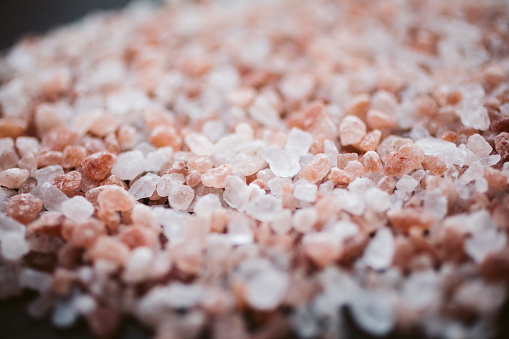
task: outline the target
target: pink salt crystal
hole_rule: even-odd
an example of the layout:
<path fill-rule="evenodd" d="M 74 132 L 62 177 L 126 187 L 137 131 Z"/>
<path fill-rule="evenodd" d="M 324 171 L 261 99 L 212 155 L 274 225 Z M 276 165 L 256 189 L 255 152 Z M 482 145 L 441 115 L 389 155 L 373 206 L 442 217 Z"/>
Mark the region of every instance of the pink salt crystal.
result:
<path fill-rule="evenodd" d="M 213 154 L 214 150 L 214 146 L 205 136 L 195 132 L 191 132 L 185 137 L 185 141 L 186 145 L 190 148 L 193 153 L 199 156 L 209 156 Z"/>
<path fill-rule="evenodd" d="M 202 246 L 199 241 L 195 240 L 189 240 L 172 246 L 171 251 L 172 257 L 175 261 L 177 268 L 181 271 L 187 274 L 195 274 L 199 272 L 203 265 L 203 261 Z"/>
<path fill-rule="evenodd" d="M 302 244 L 304 251 L 309 258 L 313 261 L 313 263 L 320 267 L 324 267 L 334 262 L 338 257 L 340 253 L 340 249 L 338 241 L 328 233 L 323 233 L 311 233 L 305 234 L 302 240 Z"/>
<path fill-rule="evenodd" d="M 346 115 L 343 119 L 340 124 L 339 129 L 339 134 L 341 145 L 345 146 L 350 145 L 354 145 L 360 143 L 366 135 L 366 126 L 364 122 L 355 116 L 351 115 Z"/>
<path fill-rule="evenodd" d="M 63 160 L 63 156 L 62 152 L 56 151 L 47 151 L 42 153 L 37 156 L 37 167 L 41 168 L 44 167 L 55 165 L 61 165 Z"/>
<path fill-rule="evenodd" d="M 101 181 L 99 186 L 103 186 L 112 185 L 118 186 L 127 190 L 128 188 L 125 182 L 116 176 L 112 174 L 102 181 Z"/>
<path fill-rule="evenodd" d="M 90 251 L 90 255 L 93 260 L 107 260 L 121 266 L 127 261 L 129 254 L 129 248 L 119 240 L 112 237 L 106 236 L 101 236 L 97 241 Z"/>
<path fill-rule="evenodd" d="M 189 170 L 198 172 L 199 174 L 203 174 L 208 170 L 212 168 L 212 163 L 209 157 L 198 157 L 189 161 L 187 165 L 189 169 Z"/>
<path fill-rule="evenodd" d="M 177 210 L 187 210 L 194 198 L 194 190 L 190 187 L 186 185 L 177 184 L 173 185 L 168 196 L 168 200 L 171 207 Z"/>
<path fill-rule="evenodd" d="M 0 118 L 0 138 L 17 138 L 23 134 L 27 127 L 27 122 L 23 120 L 14 118 Z"/>
<path fill-rule="evenodd" d="M 278 125 L 280 120 L 279 113 L 277 109 L 271 101 L 266 95 L 258 95 L 255 99 L 253 103 L 249 106 L 248 111 L 249 114 L 252 119 L 261 124 L 268 127 L 273 127 Z"/>
<path fill-rule="evenodd" d="M 251 154 L 243 153 L 237 153 L 230 162 L 232 169 L 233 173 L 240 173 L 246 177 L 254 174 L 258 172 L 262 168 L 266 166 L 266 163 L 260 156 Z"/>
<path fill-rule="evenodd" d="M 133 224 L 135 224 L 153 229 L 159 231 L 160 229 L 160 224 L 155 214 L 153 213 L 152 208 L 142 204 L 137 204 L 133 209 L 131 215 L 131 219 Z"/>
<path fill-rule="evenodd" d="M 18 152 L 21 156 L 24 156 L 29 154 L 33 155 L 39 153 L 40 149 L 40 144 L 38 139 L 34 137 L 23 137 L 25 136 L 16 138 L 16 148 Z"/>
<path fill-rule="evenodd" d="M 435 116 L 438 112 L 438 106 L 436 102 L 430 96 L 426 95 L 419 95 L 415 100 L 415 107 L 416 113 L 422 117 L 431 117 Z"/>
<path fill-rule="evenodd" d="M 174 185 L 175 186 L 181 185 L 185 183 L 185 178 L 183 174 L 177 173 L 172 173 L 170 174 L 166 174 L 162 176 L 157 184 L 156 189 L 157 192 L 159 196 L 164 197 L 169 196 Z"/>
<path fill-rule="evenodd" d="M 139 135 L 134 127 L 130 125 L 122 125 L 118 128 L 117 133 L 117 138 L 120 149 L 124 151 L 127 150 L 132 149 L 136 144 L 139 140 Z"/>
<path fill-rule="evenodd" d="M 126 245 L 131 249 L 134 249 L 140 247 L 155 248 L 156 244 L 158 244 L 158 240 L 156 231 L 154 229 L 150 228 L 135 226 L 131 226 L 123 229 L 119 234 L 119 240 Z"/>
<path fill-rule="evenodd" d="M 80 187 L 82 177 L 81 173 L 75 171 L 71 171 L 64 175 L 60 174 L 53 178 L 51 183 L 60 190 L 68 196 L 71 192 Z"/>
<path fill-rule="evenodd" d="M 68 145 L 72 144 L 77 139 L 77 135 L 63 126 L 59 126 L 52 129 L 47 133 L 43 136 L 41 143 L 41 151 L 62 151 Z"/>
<path fill-rule="evenodd" d="M 90 219 L 85 221 L 68 226 L 64 224 L 64 227 L 62 232 L 64 235 L 68 234 L 69 238 L 67 240 L 72 242 L 75 246 L 83 248 L 88 249 L 94 245 L 97 240 L 101 237 L 106 235 L 106 229 L 105 225 L 101 220 L 95 219 Z"/>
<path fill-rule="evenodd" d="M 434 221 L 433 215 L 427 212 L 421 208 L 405 208 L 398 210 L 392 210 L 387 213 L 387 215 L 393 226 L 403 232 L 408 232 L 412 227 L 416 227 L 422 229 L 428 229 Z"/>
<path fill-rule="evenodd" d="M 308 165 L 302 169 L 298 177 L 304 179 L 311 183 L 315 183 L 322 180 L 326 176 L 329 171 L 329 158 L 324 154 L 317 154 L 314 158 L 312 164 Z"/>
<path fill-rule="evenodd" d="M 38 159 L 33 155 L 35 154 L 25 154 L 17 163 L 17 164 L 19 168 L 28 170 L 31 173 L 35 171 L 38 167 Z"/>
<path fill-rule="evenodd" d="M 502 171 L 492 168 L 485 168 L 484 171 L 484 177 L 487 181 L 489 185 L 489 186 L 502 190 L 506 188 L 508 184 L 508 180 L 507 176 L 502 173 Z"/>
<path fill-rule="evenodd" d="M 203 185 L 209 187 L 224 188 L 224 184 L 227 177 L 233 174 L 233 171 L 231 165 L 225 164 L 215 168 L 207 170 L 202 176 L 201 179 Z"/>
<path fill-rule="evenodd" d="M 345 171 L 338 168 L 333 168 L 330 172 L 328 179 L 330 180 L 336 184 L 345 185 L 343 184 L 348 184 L 354 180 L 354 177 L 350 174 Z"/>
<path fill-rule="evenodd" d="M 358 154 L 356 153 L 347 153 L 343 154 L 339 154 L 337 160 L 337 167 L 342 170 L 343 170 L 350 161 L 358 160 Z"/>
<path fill-rule="evenodd" d="M 30 194 L 20 194 L 11 198 L 8 203 L 5 211 L 10 217 L 19 222 L 26 225 L 27 224 L 34 219 L 35 219 L 42 209 L 43 205 L 42 201 L 35 197 Z"/>
<path fill-rule="evenodd" d="M 297 210 L 294 214 L 292 222 L 295 230 L 302 233 L 307 233 L 312 231 L 318 219 L 318 214 L 314 208 L 306 208 Z"/>
<path fill-rule="evenodd" d="M 272 268 L 267 268 L 254 276 L 246 282 L 245 295 L 246 301 L 253 309 L 263 311 L 269 311 L 275 309 L 280 304 L 284 297 L 288 288 L 289 280 L 287 274 Z"/>
<path fill-rule="evenodd" d="M 81 165 L 81 163 L 86 156 L 86 149 L 82 146 L 73 145 L 69 145 L 64 148 L 63 152 L 62 167 L 66 169 L 73 168 Z"/>
<path fill-rule="evenodd" d="M 6 170 L 15 167 L 19 159 L 14 146 L 14 142 L 12 138 L 2 138 L 0 141 L 0 171 Z"/>
<path fill-rule="evenodd" d="M 358 145 L 355 145 L 356 148 L 362 151 L 375 151 L 377 148 L 381 140 L 382 134 L 380 130 L 374 130 L 370 132 L 369 132 Z"/>
<path fill-rule="evenodd" d="M 281 91 L 284 96 L 287 100 L 304 100 L 308 98 L 311 94 L 315 86 L 316 82 L 314 77 L 311 73 L 307 72 L 303 72 L 293 73 L 291 72 L 284 76 L 281 81 L 280 86 Z"/>
<path fill-rule="evenodd" d="M 182 145 L 182 139 L 180 135 L 176 129 L 172 126 L 156 126 L 150 134 L 150 141 L 154 146 L 159 147 L 165 147 L 170 146 L 175 152 L 179 151 Z"/>
<path fill-rule="evenodd" d="M 240 88 L 233 91 L 228 94 L 227 99 L 230 104 L 244 109 L 248 107 L 252 102 L 256 95 L 256 90 L 250 87 L 243 87 L 245 88 Z"/>
<path fill-rule="evenodd" d="M 369 94 L 360 94 L 353 97 L 350 101 L 349 100 L 345 106 L 345 113 L 348 115 L 354 115 L 361 118 L 365 117 L 368 111 L 370 103 L 370 99 Z"/>
<path fill-rule="evenodd" d="M 356 178 L 361 176 L 364 175 L 365 171 L 364 167 L 361 162 L 354 160 L 355 161 L 350 161 L 344 169 L 343 171 L 347 173 L 353 177 Z"/>
<path fill-rule="evenodd" d="M 379 90 L 372 96 L 371 105 L 372 108 L 386 114 L 393 114 L 397 109 L 398 104 L 396 96 L 393 94 L 384 90 Z"/>
<path fill-rule="evenodd" d="M 425 158 L 423 149 L 417 145 L 404 145 L 396 152 L 392 152 L 386 155 L 385 160 L 385 174 L 389 176 L 401 176 L 410 172 L 418 167 L 422 162 Z"/>
<path fill-rule="evenodd" d="M 291 211 L 287 209 L 284 209 L 281 211 L 276 215 L 275 215 L 273 220 L 271 223 L 271 227 L 273 231 L 277 234 L 284 234 L 290 231 L 292 227 L 292 215 Z"/>
<path fill-rule="evenodd" d="M 467 144 L 467 148 L 471 151 L 478 157 L 484 157 L 490 155 L 490 154 L 493 149 L 490 145 L 481 135 L 477 134 L 474 134 L 469 137 Z"/>
<path fill-rule="evenodd" d="M 441 158 L 437 156 L 429 155 L 423 160 L 422 165 L 424 169 L 428 170 L 435 175 L 442 176 L 445 172 L 447 169 L 445 162 Z"/>
<path fill-rule="evenodd" d="M 39 217 L 28 224 L 27 229 L 29 234 L 41 234 L 50 236 L 61 237 L 62 226 L 65 220 L 65 218 L 62 214 L 54 212 L 44 212 L 46 213 L 41 213 Z"/>
<path fill-rule="evenodd" d="M 89 176 L 95 180 L 101 180 L 105 178 L 115 163 L 116 157 L 106 152 L 98 152 L 100 153 L 95 153 L 83 159 L 81 165 L 83 169 Z"/>
<path fill-rule="evenodd" d="M 29 171 L 24 169 L 15 168 L 11 168 L 0 172 L 0 185 L 11 189 L 15 189 L 19 188 L 28 177 L 29 175 Z"/>
<path fill-rule="evenodd" d="M 377 152 L 371 151 L 367 151 L 362 157 L 359 161 L 364 167 L 366 173 L 377 173 L 383 171 L 383 168 L 382 163 L 380 157 Z"/>
<path fill-rule="evenodd" d="M 509 161 L 509 133 L 505 132 L 502 132 L 495 137 L 495 148 L 497 152 L 501 157 L 501 161 L 505 162 Z"/>
<path fill-rule="evenodd" d="M 99 204 L 102 209 L 109 211 L 126 211 L 131 209 L 135 206 L 135 201 L 133 197 L 125 190 L 119 187 L 115 186 L 105 186 L 105 189 L 99 194 L 98 199 Z"/>
<path fill-rule="evenodd" d="M 105 113 L 107 114 L 100 114 L 93 118 L 93 121 L 90 127 L 89 132 L 95 135 L 100 137 L 104 137 L 107 135 L 116 131 L 120 124 L 120 121 L 118 117 L 114 115 Z"/>

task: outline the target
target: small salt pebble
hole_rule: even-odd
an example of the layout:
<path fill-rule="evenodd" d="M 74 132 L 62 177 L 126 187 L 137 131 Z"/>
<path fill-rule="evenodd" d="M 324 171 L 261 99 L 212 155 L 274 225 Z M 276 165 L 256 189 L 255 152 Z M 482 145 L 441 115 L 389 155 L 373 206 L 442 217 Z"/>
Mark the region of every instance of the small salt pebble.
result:
<path fill-rule="evenodd" d="M 368 246 L 365 250 L 363 256 L 363 262 L 368 266 L 376 270 L 382 270 L 388 268 L 391 263 L 392 262 L 395 250 L 394 239 L 391 231 L 386 228 L 382 228 L 377 231 L 374 238 L 371 241 Z"/>
<path fill-rule="evenodd" d="M 135 178 L 144 171 L 144 155 L 139 151 L 131 151 L 129 152 L 121 153 L 117 158 L 114 165 L 111 169 L 111 173 L 119 178 L 123 180 L 131 180 Z"/>
<path fill-rule="evenodd" d="M 4 171 L 0 172 L 0 185 L 11 189 L 15 189 L 19 188 L 28 177 L 30 172 L 24 169 L 15 168 L 11 168 L 13 169 L 8 169 Z"/>
<path fill-rule="evenodd" d="M 66 217 L 74 221 L 79 222 L 83 221 L 91 217 L 94 212 L 94 208 L 92 204 L 85 198 L 80 196 L 77 196 L 63 202 L 62 205 L 62 211 Z"/>

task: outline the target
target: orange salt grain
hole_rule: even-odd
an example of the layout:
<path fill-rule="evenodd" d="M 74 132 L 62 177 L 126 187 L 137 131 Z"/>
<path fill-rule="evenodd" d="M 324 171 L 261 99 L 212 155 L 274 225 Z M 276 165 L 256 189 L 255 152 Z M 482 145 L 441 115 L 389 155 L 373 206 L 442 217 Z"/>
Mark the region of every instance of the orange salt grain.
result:
<path fill-rule="evenodd" d="M 167 147 L 167 146 L 171 147 L 175 152 L 179 151 L 182 146 L 182 138 L 174 127 L 170 126 L 156 126 L 150 134 L 150 141 L 154 146 L 159 147 Z"/>
<path fill-rule="evenodd" d="M 349 162 L 351 161 L 358 160 L 358 154 L 356 153 L 346 153 L 344 154 L 339 154 L 337 158 L 337 167 L 340 169 L 344 169 Z"/>
<path fill-rule="evenodd" d="M 107 186 L 103 191 L 99 193 L 98 200 L 101 209 L 109 211 L 126 211 L 131 209 L 134 207 L 135 201 L 133 197 L 124 189 L 117 186 Z"/>
<path fill-rule="evenodd" d="M 427 157 L 423 160 L 422 165 L 424 169 L 428 170 L 435 175 L 442 176 L 445 172 L 447 169 L 445 162 L 440 157 L 436 156 L 425 156 Z"/>
<path fill-rule="evenodd" d="M 33 234 L 41 234 L 50 236 L 61 237 L 62 226 L 66 218 L 62 214 L 54 212 L 47 212 L 41 214 L 38 218 L 29 223 L 27 227 L 28 233 Z"/>
<path fill-rule="evenodd" d="M 81 183 L 82 177 L 81 173 L 75 171 L 71 171 L 64 175 L 62 174 L 57 175 L 52 181 L 51 183 L 68 196 L 71 192 L 79 187 Z"/>
<path fill-rule="evenodd" d="M 392 116 L 374 109 L 370 109 L 367 114 L 366 121 L 369 127 L 373 129 L 390 130 L 397 126 L 397 120 Z"/>
<path fill-rule="evenodd" d="M 506 189 L 508 185 L 508 179 L 500 170 L 492 168 L 485 168 L 484 171 L 484 176 L 485 178 L 488 182 L 489 186 L 502 190 Z"/>
<path fill-rule="evenodd" d="M 92 179 L 97 180 L 101 180 L 105 178 L 110 171 L 113 166 L 115 162 L 116 158 L 115 156 L 106 152 L 98 152 L 100 153 L 95 153 L 83 159 L 81 165 L 83 169 Z"/>
<path fill-rule="evenodd" d="M 224 188 L 225 181 L 227 176 L 233 175 L 233 171 L 231 165 L 225 164 L 216 168 L 210 169 L 203 174 L 201 178 L 201 181 L 204 186 L 211 187 L 220 188 Z"/>
<path fill-rule="evenodd" d="M 61 165 L 63 160 L 63 156 L 62 152 L 56 151 L 47 151 L 43 153 L 42 153 L 37 156 L 37 168 L 41 168 L 53 165 Z"/>
<path fill-rule="evenodd" d="M 361 118 L 361 119 L 365 117 L 368 111 L 370 103 L 370 98 L 368 94 L 360 94 L 355 96 L 345 104 L 344 110 L 347 115 L 354 115 Z"/>
<path fill-rule="evenodd" d="M 126 191 L 128 188 L 125 182 L 116 176 L 115 175 L 111 175 L 107 177 L 107 178 L 100 182 L 99 186 L 105 186 L 112 185 L 120 187 L 125 189 Z"/>
<path fill-rule="evenodd" d="M 345 172 L 349 174 L 353 177 L 356 178 L 361 176 L 364 175 L 365 171 L 364 166 L 358 161 L 354 160 L 354 161 L 349 162 L 345 168 L 344 167 L 344 172 Z"/>
<path fill-rule="evenodd" d="M 423 149 L 417 145 L 410 144 L 402 146 L 397 152 L 391 152 L 385 156 L 385 174 L 389 176 L 401 176 L 409 173 L 413 170 L 420 166 L 421 163 L 425 158 Z"/>
<path fill-rule="evenodd" d="M 328 178 L 328 179 L 332 181 L 333 183 L 342 185 L 344 184 L 348 184 L 354 180 L 353 176 L 347 172 L 338 168 L 332 168 L 330 172 Z"/>
<path fill-rule="evenodd" d="M 14 118 L 0 118 L 0 138 L 16 138 L 24 134 L 24 133 L 27 128 L 27 123 L 25 120 Z"/>
<path fill-rule="evenodd" d="M 129 248 L 119 240 L 115 238 L 106 236 L 101 236 L 97 241 L 90 251 L 90 255 L 93 260 L 97 260 L 101 259 L 110 261 L 117 264 L 121 266 L 127 261 L 129 254 Z"/>
<path fill-rule="evenodd" d="M 69 145 L 64 148 L 63 152 L 62 167 L 66 169 L 74 168 L 81 165 L 82 160 L 87 156 L 85 147 L 76 145 Z"/>
<path fill-rule="evenodd" d="M 317 154 L 314 158 L 312 163 L 304 167 L 301 171 L 299 175 L 300 178 L 305 179 L 310 183 L 314 183 L 318 182 L 324 178 L 327 174 L 329 170 L 329 161 L 328 157 L 324 154 Z"/>
<path fill-rule="evenodd" d="M 19 222 L 26 225 L 27 224 L 34 219 L 35 219 L 42 209 L 43 205 L 42 201 L 30 194 L 20 194 L 11 198 L 8 203 L 5 211 L 10 217 Z"/>
<path fill-rule="evenodd" d="M 366 134 L 366 126 L 364 122 L 357 117 L 353 115 L 348 115 L 343 118 L 340 124 L 339 129 L 339 134 L 341 145 L 345 146 L 350 145 L 354 145 L 360 143 Z"/>

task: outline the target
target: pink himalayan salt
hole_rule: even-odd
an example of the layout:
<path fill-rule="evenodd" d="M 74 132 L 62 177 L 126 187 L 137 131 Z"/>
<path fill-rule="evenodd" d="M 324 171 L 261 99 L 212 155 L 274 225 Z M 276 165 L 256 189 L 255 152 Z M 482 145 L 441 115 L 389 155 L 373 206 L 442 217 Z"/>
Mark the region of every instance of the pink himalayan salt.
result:
<path fill-rule="evenodd" d="M 56 151 L 47 151 L 42 153 L 37 156 L 37 168 L 41 168 L 54 165 L 61 165 L 63 160 L 63 156 L 62 152 Z"/>
<path fill-rule="evenodd" d="M 303 248 L 305 253 L 312 261 L 316 265 L 320 267 L 324 267 L 328 265 L 333 263 L 337 259 L 340 254 L 340 248 L 339 243 L 337 239 L 326 233 L 309 233 L 304 235 L 302 242 Z"/>
<path fill-rule="evenodd" d="M 93 246 L 99 237 L 105 236 L 107 231 L 105 225 L 101 220 L 95 219 L 90 219 L 77 223 L 70 223 L 66 222 L 62 230 L 62 234 L 64 238 L 68 241 L 72 242 L 74 246 L 81 248 L 89 249 Z"/>
<path fill-rule="evenodd" d="M 487 181 L 489 185 L 489 186 L 502 190 L 507 188 L 508 184 L 508 178 L 500 170 L 492 168 L 485 168 L 484 171 L 484 177 Z"/>
<path fill-rule="evenodd" d="M 100 153 L 95 153 L 83 159 L 81 165 L 83 169 L 89 176 L 95 180 L 101 180 L 105 178 L 108 174 L 115 163 L 116 157 L 113 155 L 106 152 L 98 152 Z"/>
<path fill-rule="evenodd" d="M 90 127 L 89 132 L 95 135 L 100 137 L 104 137 L 111 133 L 116 131 L 120 124 L 120 120 L 117 115 L 107 114 L 102 114 L 100 113 L 93 118 L 92 117 L 93 121 Z"/>
<path fill-rule="evenodd" d="M 415 100 L 415 110 L 418 115 L 422 117 L 431 117 L 435 116 L 438 112 L 438 106 L 435 100 L 431 97 L 427 95 L 419 95 Z"/>
<path fill-rule="evenodd" d="M 19 159 L 15 149 L 15 145 L 12 138 L 4 138 L 0 140 L 0 169 L 1 171 L 15 167 Z"/>
<path fill-rule="evenodd" d="M 134 206 L 136 201 L 127 191 L 119 187 L 115 186 L 108 186 L 98 195 L 98 201 L 101 208 L 108 211 L 126 211 L 132 209 Z"/>
<path fill-rule="evenodd" d="M 370 103 L 370 99 L 369 94 L 363 93 L 365 94 L 360 94 L 355 96 L 347 102 L 344 108 L 346 115 L 354 115 L 360 118 L 364 118 L 369 108 Z"/>
<path fill-rule="evenodd" d="M 318 214 L 314 208 L 304 208 L 296 211 L 293 216 L 292 222 L 295 230 L 302 233 L 307 233 L 312 231 L 318 219 Z"/>
<path fill-rule="evenodd" d="M 214 145 L 209 141 L 207 137 L 201 134 L 194 132 L 190 132 L 185 138 L 185 143 L 190 149 L 193 153 L 199 156 L 209 156 L 213 154 L 214 150 Z"/>
<path fill-rule="evenodd" d="M 129 150 L 131 149 L 138 143 L 140 136 L 137 131 L 133 126 L 129 125 L 121 125 L 118 129 L 116 135 L 117 133 L 117 138 L 119 146 L 122 151 Z"/>
<path fill-rule="evenodd" d="M 6 187 L 10 189 L 17 189 L 25 182 L 29 175 L 29 171 L 24 169 L 15 168 L 11 168 L 0 172 L 0 186 Z"/>
<path fill-rule="evenodd" d="M 189 161 L 187 165 L 189 170 L 191 171 L 195 171 L 200 174 L 203 174 L 208 170 L 212 168 L 212 161 L 207 157 L 198 157 Z"/>
<path fill-rule="evenodd" d="M 107 260 L 117 264 L 122 267 L 127 260 L 129 255 L 129 248 L 123 243 L 119 240 L 115 238 L 107 236 L 101 236 L 97 241 L 90 251 L 90 257 L 94 260 Z"/>
<path fill-rule="evenodd" d="M 358 154 L 356 153 L 346 153 L 342 154 L 339 154 L 337 158 L 337 167 L 342 170 L 343 170 L 350 161 L 358 160 Z"/>
<path fill-rule="evenodd" d="M 20 194 L 15 196 L 10 199 L 5 211 L 10 217 L 19 222 L 26 225 L 27 224 L 34 219 L 35 219 L 42 209 L 43 205 L 42 200 L 39 199 L 30 194 Z"/>
<path fill-rule="evenodd" d="M 401 176 L 409 173 L 415 169 L 420 166 L 425 157 L 423 149 L 419 146 L 411 144 L 402 146 L 397 152 L 391 152 L 385 156 L 385 174 L 389 176 Z"/>
<path fill-rule="evenodd" d="M 368 111 L 366 119 L 368 126 L 373 129 L 387 130 L 391 130 L 397 126 L 397 120 L 392 116 L 374 109 Z"/>
<path fill-rule="evenodd" d="M 412 227 L 416 227 L 422 229 L 428 229 L 434 221 L 433 215 L 426 211 L 421 208 L 406 208 L 398 210 L 392 210 L 387 213 L 388 218 L 393 226 L 403 232 L 408 232 Z"/>
<path fill-rule="evenodd" d="M 71 131 L 63 126 L 59 126 L 52 129 L 47 133 L 43 136 L 41 143 L 41 151 L 62 151 L 66 146 L 74 143 L 77 138 L 77 134 Z"/>
<path fill-rule="evenodd" d="M 343 171 L 355 178 L 362 176 L 365 172 L 364 166 L 359 161 L 353 160 L 355 161 L 350 161 L 344 169 Z"/>
<path fill-rule="evenodd" d="M 85 147 L 77 145 L 69 145 L 64 148 L 63 152 L 62 167 L 66 169 L 74 168 L 81 165 L 81 163 L 87 154 Z"/>
<path fill-rule="evenodd" d="M 69 195 L 71 192 L 80 187 L 82 177 L 81 173 L 76 171 L 72 171 L 65 174 L 59 174 L 53 179 L 51 183 L 61 191 L 67 195 Z"/>
<path fill-rule="evenodd" d="M 366 134 L 366 135 L 359 144 L 355 145 L 356 148 L 360 150 L 365 152 L 370 151 L 375 151 L 377 148 L 381 140 L 382 134 L 380 130 L 374 130 L 370 132 Z"/>
<path fill-rule="evenodd" d="M 316 183 L 322 180 L 327 174 L 329 170 L 329 161 L 328 157 L 324 154 L 317 154 L 314 158 L 312 164 L 306 166 L 300 171 L 299 178 L 307 180 L 310 183 Z"/>
<path fill-rule="evenodd" d="M 201 177 L 201 181 L 204 186 L 218 188 L 224 188 L 225 181 L 228 176 L 233 175 L 233 171 L 231 165 L 225 164 L 216 168 L 210 169 L 205 172 Z"/>
<path fill-rule="evenodd" d="M 101 186 L 114 185 L 125 189 L 126 190 L 128 189 L 127 184 L 122 180 L 116 176 L 112 174 L 102 181 L 100 182 L 99 186 Z"/>
<path fill-rule="evenodd" d="M 355 179 L 352 175 L 345 171 L 338 168 L 332 168 L 330 172 L 328 179 L 332 181 L 333 183 L 341 185 L 348 184 L 354 180 Z"/>
<path fill-rule="evenodd" d="M 155 230 L 151 228 L 142 227 L 138 226 L 130 226 L 123 229 L 119 234 L 119 240 L 126 245 L 131 249 L 142 247 L 155 248 L 159 241 Z"/>
<path fill-rule="evenodd" d="M 61 237 L 62 226 L 66 218 L 62 214 L 54 212 L 44 212 L 46 213 L 41 213 L 39 217 L 27 225 L 27 229 L 29 234 L 41 234 L 50 236 Z"/>
<path fill-rule="evenodd" d="M 422 165 L 424 169 L 428 170 L 435 175 L 441 176 L 444 174 L 447 169 L 447 167 L 443 159 L 437 156 L 429 155 L 423 160 Z"/>
<path fill-rule="evenodd" d="M 380 157 L 377 152 L 371 151 L 367 151 L 362 157 L 359 161 L 364 167 L 366 173 L 377 173 L 383 171 L 383 166 Z"/>
<path fill-rule="evenodd" d="M 339 134 L 341 145 L 345 146 L 350 145 L 354 145 L 360 143 L 366 135 L 366 124 L 361 120 L 357 117 L 352 115 L 348 115 L 343 118 L 340 124 L 339 129 Z"/>
<path fill-rule="evenodd" d="M 172 126 L 156 126 L 150 134 L 150 141 L 154 146 L 159 147 L 165 147 L 170 146 L 175 152 L 179 151 L 182 145 L 182 138 L 176 128 Z"/>
<path fill-rule="evenodd" d="M 158 126 L 173 126 L 175 122 L 174 118 L 171 114 L 171 112 L 161 107 L 149 107 L 144 110 L 143 114 L 143 118 L 145 125 L 152 129 Z"/>
<path fill-rule="evenodd" d="M 25 131 L 27 127 L 27 122 L 23 120 L 15 118 L 0 118 L 0 138 L 16 138 L 22 135 Z"/>

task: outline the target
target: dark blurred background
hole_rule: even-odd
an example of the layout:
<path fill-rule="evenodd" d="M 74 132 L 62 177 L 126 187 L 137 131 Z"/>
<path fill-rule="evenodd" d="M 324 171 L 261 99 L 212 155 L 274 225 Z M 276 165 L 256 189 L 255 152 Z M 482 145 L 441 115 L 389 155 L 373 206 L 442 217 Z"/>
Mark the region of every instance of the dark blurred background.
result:
<path fill-rule="evenodd" d="M 76 20 L 90 12 L 102 9 L 108 9 L 121 8 L 131 1 L 127 0 L 0 0 L 0 50 L 4 50 L 24 35 L 35 33 L 42 33 L 53 27 Z"/>

